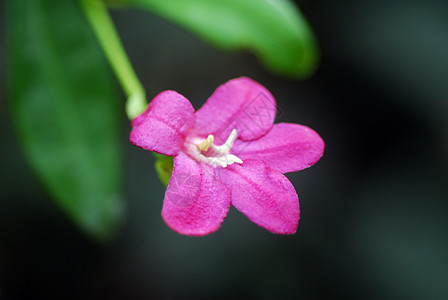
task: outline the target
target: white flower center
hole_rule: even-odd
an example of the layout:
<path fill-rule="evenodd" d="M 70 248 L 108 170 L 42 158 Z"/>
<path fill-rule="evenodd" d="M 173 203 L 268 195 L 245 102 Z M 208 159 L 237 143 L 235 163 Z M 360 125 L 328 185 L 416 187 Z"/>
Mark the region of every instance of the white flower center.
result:
<path fill-rule="evenodd" d="M 231 164 L 236 163 L 242 164 L 243 162 L 240 158 L 234 155 L 229 153 L 237 136 L 237 131 L 238 130 L 234 129 L 223 145 L 218 146 L 214 144 L 214 137 L 211 133 L 207 138 L 208 139 L 198 138 L 189 139 L 185 142 L 185 146 L 189 155 L 198 161 L 204 163 L 208 164 L 214 167 L 219 166 L 224 168 Z"/>

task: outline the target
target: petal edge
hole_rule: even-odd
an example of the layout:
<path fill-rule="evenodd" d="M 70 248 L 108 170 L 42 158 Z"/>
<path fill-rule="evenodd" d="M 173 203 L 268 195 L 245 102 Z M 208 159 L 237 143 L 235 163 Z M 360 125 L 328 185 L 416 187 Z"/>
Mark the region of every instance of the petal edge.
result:
<path fill-rule="evenodd" d="M 218 142 L 224 142 L 227 138 L 233 129 L 237 129 L 239 137 L 244 140 L 253 140 L 263 135 L 272 127 L 276 112 L 276 103 L 274 98 L 270 92 L 260 84 L 247 77 L 241 77 L 230 80 L 218 87 L 205 103 L 196 113 L 196 121 L 194 130 L 198 135 L 206 137 L 209 134 L 213 134 Z"/>
<path fill-rule="evenodd" d="M 162 212 L 162 216 L 168 226 L 180 234 L 195 236 L 200 236 L 209 234 L 217 230 L 227 215 L 230 207 L 230 190 L 225 186 L 214 178 L 213 169 L 202 164 L 198 163 L 182 152 L 174 158 L 174 164 L 173 173 L 166 191 Z"/>
<path fill-rule="evenodd" d="M 247 160 L 241 165 L 232 165 L 222 171 L 221 181 L 230 187 L 232 192 L 232 205 L 248 217 L 251 221 L 273 233 L 280 234 L 293 234 L 296 232 L 300 216 L 300 211 L 298 197 L 292 184 L 281 172 L 271 169 L 261 161 L 255 160 Z"/>
<path fill-rule="evenodd" d="M 148 106 L 147 110 L 133 120 L 132 124 L 134 127 L 130 134 L 130 139 L 131 143 L 144 149 L 157 152 L 161 154 L 172 156 L 176 155 L 182 147 L 185 137 L 193 125 L 195 120 L 194 109 L 190 102 L 184 97 L 177 92 L 168 90 L 160 93 L 154 98 Z"/>
<path fill-rule="evenodd" d="M 283 173 L 300 171 L 313 165 L 322 157 L 324 149 L 324 142 L 320 136 L 312 129 L 303 125 L 288 123 L 279 123 L 274 125 L 272 129 L 264 136 L 256 140 L 246 142 L 239 140 L 235 141 L 232 151 L 243 160 L 252 159 L 256 159 L 264 161 L 268 166 Z"/>

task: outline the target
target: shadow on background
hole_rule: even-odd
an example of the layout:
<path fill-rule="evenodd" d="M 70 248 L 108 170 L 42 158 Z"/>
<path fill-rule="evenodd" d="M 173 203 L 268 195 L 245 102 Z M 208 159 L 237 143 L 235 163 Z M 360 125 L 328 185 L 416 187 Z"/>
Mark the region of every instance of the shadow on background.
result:
<path fill-rule="evenodd" d="M 400 299 L 446 299 L 448 295 L 448 191 L 446 187 L 448 160 L 448 7 L 447 1 L 321 1 L 299 1 L 300 6 L 314 28 L 322 49 L 322 63 L 316 74 L 306 81 L 289 81 L 267 74 L 252 56 L 244 53 L 221 53 L 180 29 L 155 16 L 131 10 L 115 11 L 113 15 L 127 50 L 151 98 L 164 89 L 174 89 L 186 96 L 198 109 L 219 84 L 242 75 L 250 76 L 268 88 L 276 98 L 281 112 L 276 122 L 296 122 L 314 128 L 326 142 L 325 156 L 312 168 L 288 175 L 299 193 L 301 217 L 298 233 L 292 236 L 277 236 L 264 231 L 233 208 L 219 231 L 207 237 L 195 238 L 178 235 L 165 225 L 160 215 L 164 190 L 155 173 L 151 154 L 131 145 L 128 141 L 129 124 L 123 123 L 123 145 L 125 149 L 128 207 L 127 220 L 116 242 L 109 246 L 99 246 L 79 233 L 51 202 L 26 165 L 13 135 L 5 101 L 5 59 L 0 60 L 1 123 L 0 280 L 0 299 L 68 298 L 125 299 L 160 298 L 242 298 L 281 299 L 287 298 Z M 2 59 L 5 50 L 0 46 Z M 4 35 L 3 21 L 0 33 Z"/>

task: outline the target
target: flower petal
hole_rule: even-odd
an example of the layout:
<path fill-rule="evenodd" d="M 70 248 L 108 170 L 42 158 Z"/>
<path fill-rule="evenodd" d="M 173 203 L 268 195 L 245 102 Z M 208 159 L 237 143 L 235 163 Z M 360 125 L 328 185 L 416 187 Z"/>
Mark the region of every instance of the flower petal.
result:
<path fill-rule="evenodd" d="M 225 186 L 214 178 L 214 168 L 203 164 L 198 163 L 182 152 L 180 152 L 174 159 L 174 166 L 172 176 L 169 182 L 165 196 L 162 212 L 162 216 L 169 227 L 181 234 L 190 235 L 205 235 L 216 231 L 220 226 L 227 214 L 230 206 L 230 190 Z"/>
<path fill-rule="evenodd" d="M 280 123 L 274 125 L 272 129 L 264 136 L 256 140 L 246 142 L 239 140 L 235 141 L 232 152 L 244 161 L 248 159 L 256 159 L 264 161 L 270 168 L 277 170 L 283 173 L 298 171 L 309 167 L 318 161 L 322 155 L 324 150 L 324 143 L 321 137 L 313 130 L 303 125 L 287 123 Z"/>
<path fill-rule="evenodd" d="M 196 113 L 196 122 L 194 131 L 197 135 L 205 137 L 209 134 L 213 134 L 218 143 L 224 143 L 227 138 L 233 129 L 237 129 L 239 138 L 247 141 L 257 138 L 263 135 L 272 127 L 276 112 L 276 103 L 274 98 L 266 88 L 249 78 L 245 77 L 233 79 L 218 87 L 203 106 Z"/>
<path fill-rule="evenodd" d="M 135 118 L 132 124 L 134 127 L 130 134 L 130 139 L 131 143 L 144 149 L 157 152 L 166 155 L 173 156 L 177 154 L 182 146 L 186 135 L 193 126 L 195 118 L 194 109 L 190 102 L 185 97 L 174 91 L 164 91 L 155 97 L 148 106 L 147 110 L 139 116 Z"/>
<path fill-rule="evenodd" d="M 296 232 L 300 215 L 298 197 L 292 184 L 280 171 L 273 170 L 261 161 L 249 159 L 241 165 L 233 165 L 221 170 L 220 176 L 220 180 L 231 188 L 232 194 L 232 204 L 253 222 L 262 227 L 274 233 L 281 234 L 292 234 Z"/>

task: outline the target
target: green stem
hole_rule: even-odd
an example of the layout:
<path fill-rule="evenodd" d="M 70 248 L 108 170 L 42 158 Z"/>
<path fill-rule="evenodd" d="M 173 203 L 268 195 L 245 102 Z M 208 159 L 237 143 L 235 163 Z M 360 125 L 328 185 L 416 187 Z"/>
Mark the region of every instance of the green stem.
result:
<path fill-rule="evenodd" d="M 146 109 L 147 104 L 146 101 L 145 91 L 142 85 L 138 79 L 122 45 L 106 6 L 102 0 L 79 0 L 82 8 L 96 35 L 103 50 L 127 97 L 126 108 L 126 113 L 129 119 L 132 120 Z"/>

